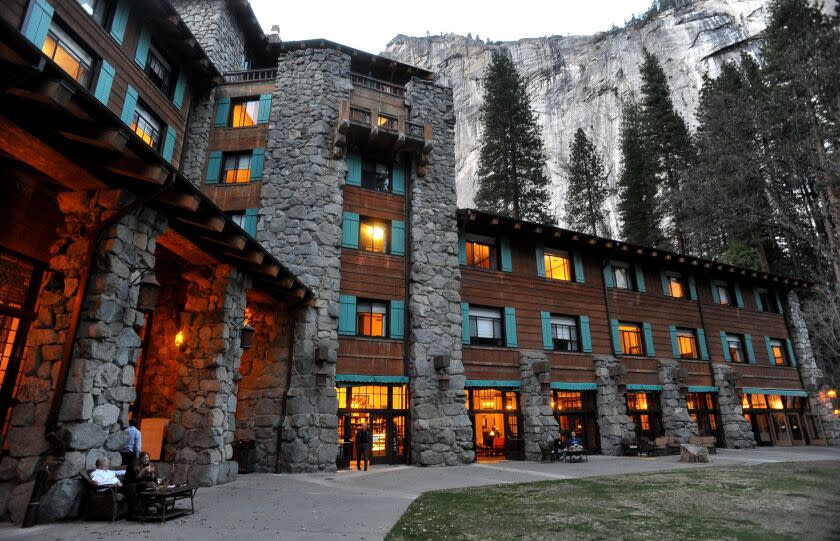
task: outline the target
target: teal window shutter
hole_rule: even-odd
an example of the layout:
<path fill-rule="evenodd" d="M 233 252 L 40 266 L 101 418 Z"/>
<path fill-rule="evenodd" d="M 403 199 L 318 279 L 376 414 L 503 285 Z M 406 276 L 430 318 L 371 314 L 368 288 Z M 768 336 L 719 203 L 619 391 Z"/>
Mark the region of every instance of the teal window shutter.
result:
<path fill-rule="evenodd" d="M 755 364 L 756 360 L 755 356 L 752 342 L 750 334 L 743 334 L 746 353 L 747 359 L 750 364 Z"/>
<path fill-rule="evenodd" d="M 342 228 L 343 232 L 342 241 L 342 246 L 348 248 L 358 249 L 359 243 L 359 214 L 350 212 L 344 212 Z"/>
<path fill-rule="evenodd" d="M 797 361 L 792 343 L 792 342 L 789 338 L 785 340 L 788 354 L 789 361 L 792 367 L 797 367 Z"/>
<path fill-rule="evenodd" d="M 696 329 L 696 333 L 701 359 L 705 360 L 709 360 L 709 355 L 706 340 L 705 331 L 701 328 Z"/>
<path fill-rule="evenodd" d="M 107 106 L 115 74 L 115 70 L 111 64 L 103 60 L 101 63 L 94 93 L 95 96 L 99 101 Z"/>
<path fill-rule="evenodd" d="M 470 309 L 468 303 L 461 303 L 462 327 L 462 343 L 466 345 L 470 344 L 470 322 L 469 315 Z"/>
<path fill-rule="evenodd" d="M 505 307 L 504 312 L 505 320 L 504 318 L 505 343 L 507 347 L 518 347 L 516 328 L 515 308 L 511 307 Z"/>
<path fill-rule="evenodd" d="M 394 163 L 392 169 L 392 193 L 398 195 L 405 195 L 405 169 L 403 165 L 399 163 Z"/>
<path fill-rule="evenodd" d="M 272 96 L 271 92 L 266 94 L 261 94 L 259 100 L 258 112 L 257 119 L 257 123 L 260 124 L 269 123 L 271 104 Z"/>
<path fill-rule="evenodd" d="M 360 155 L 353 153 L 348 153 L 346 158 L 347 162 L 347 174 L 345 182 L 348 185 L 357 186 L 361 186 L 362 168 L 362 161 Z"/>
<path fill-rule="evenodd" d="M 671 341 L 673 358 L 679 359 L 681 358 L 681 354 L 679 346 L 679 343 L 676 326 L 670 325 L 669 328 L 669 332 Z"/>
<path fill-rule="evenodd" d="M 740 286 L 738 283 L 735 283 L 734 286 L 736 302 L 737 307 L 740 308 L 744 308 L 744 305 L 743 298 Z"/>
<path fill-rule="evenodd" d="M 554 347 L 553 342 L 553 338 L 551 330 L 551 313 L 542 310 L 541 314 L 541 325 L 543 341 L 543 346 L 545 350 L 551 351 Z"/>
<path fill-rule="evenodd" d="M 184 98 L 186 91 L 187 84 L 186 80 L 186 76 L 183 70 L 179 74 L 174 91 L 172 101 L 175 106 L 178 110 L 182 109 Z"/>
<path fill-rule="evenodd" d="M 116 6 L 111 25 L 110 34 L 119 44 L 123 43 L 124 36 L 130 7 L 130 0 L 118 0 Z"/>
<path fill-rule="evenodd" d="M 38 49 L 42 48 L 46 39 L 54 12 L 54 8 L 44 0 L 33 0 L 30 4 L 29 9 L 25 17 L 23 25 L 21 30 L 25 37 L 35 45 Z"/>
<path fill-rule="evenodd" d="M 459 238 L 459 262 L 462 266 L 467 264 L 466 253 L 466 241 L 462 234 Z"/>
<path fill-rule="evenodd" d="M 394 220 L 391 223 L 391 254 L 401 256 L 405 254 L 405 225 L 404 221 Z"/>
<path fill-rule="evenodd" d="M 255 237 L 257 228 L 258 212 L 258 208 L 250 208 L 245 210 L 245 218 L 243 221 L 243 228 L 247 233 L 253 237 Z"/>
<path fill-rule="evenodd" d="M 655 351 L 653 339 L 652 328 L 651 324 L 648 322 L 643 322 L 643 329 L 645 345 L 645 351 L 647 356 L 651 357 L 655 356 Z"/>
<path fill-rule="evenodd" d="M 263 174 L 265 152 L 265 148 L 255 148 L 252 152 L 250 167 L 250 180 L 253 181 L 262 180 Z"/>
<path fill-rule="evenodd" d="M 592 353 L 592 347 L 590 325 L 590 321 L 588 316 L 582 315 L 579 318 L 580 331 L 582 346 L 582 351 L 586 353 Z"/>
<path fill-rule="evenodd" d="M 535 253 L 536 267 L 538 276 L 542 277 L 546 276 L 545 264 L 544 259 L 544 246 L 541 241 L 537 241 L 535 249 Z"/>
<path fill-rule="evenodd" d="M 607 288 L 615 288 L 615 283 L 612 264 L 607 263 L 603 270 L 604 281 Z"/>
<path fill-rule="evenodd" d="M 666 273 L 664 270 L 660 270 L 660 275 L 663 295 L 667 297 L 670 296 L 670 292 L 669 281 Z"/>
<path fill-rule="evenodd" d="M 574 268 L 575 280 L 578 283 L 585 283 L 585 276 L 583 262 L 581 254 L 579 250 L 573 250 L 572 252 Z"/>
<path fill-rule="evenodd" d="M 621 342 L 620 339 L 619 324 L 618 320 L 614 319 L 610 323 L 612 339 L 613 343 L 613 350 L 616 355 L 620 355 L 622 352 Z"/>
<path fill-rule="evenodd" d="M 121 114 L 121 119 L 123 123 L 130 126 L 132 122 L 138 99 L 138 93 L 136 89 L 128 84 Z"/>
<path fill-rule="evenodd" d="M 221 167 L 222 155 L 222 151 L 211 151 L 209 154 L 207 169 L 205 180 L 206 183 L 217 183 L 219 180 Z"/>
<path fill-rule="evenodd" d="M 163 158 L 169 162 L 172 162 L 174 148 L 176 137 L 175 129 L 170 126 L 167 126 L 162 153 Z"/>
<path fill-rule="evenodd" d="M 725 331 L 720 331 L 720 337 L 723 350 L 723 356 L 725 361 L 731 362 L 731 358 L 728 345 L 727 338 Z"/>
<path fill-rule="evenodd" d="M 136 47 L 134 60 L 141 69 L 145 68 L 147 61 L 150 44 L 150 35 L 147 27 L 143 27 L 140 32 L 137 45 Z"/>
<path fill-rule="evenodd" d="M 775 293 L 775 297 L 777 304 L 778 310 L 780 314 L 784 314 L 784 307 L 781 296 L 780 297 L 779 293 L 777 289 L 774 293 Z"/>
<path fill-rule="evenodd" d="M 404 320 L 405 312 L 403 300 L 390 300 L 390 337 L 393 338 L 400 339 L 404 338 Z"/>
<path fill-rule="evenodd" d="M 635 266 L 635 271 L 637 290 L 639 292 L 646 292 L 645 282 L 643 269 L 641 264 L 637 263 L 636 262 Z"/>
<path fill-rule="evenodd" d="M 774 365 L 775 363 L 774 357 L 772 349 L 771 338 L 767 336 L 764 337 L 764 338 L 766 350 L 768 355 L 769 363 L 770 365 Z"/>
<path fill-rule="evenodd" d="M 698 296 L 697 291 L 695 280 L 693 273 L 689 273 L 688 276 L 689 291 L 691 300 L 698 300 Z"/>
<path fill-rule="evenodd" d="M 339 313 L 338 332 L 341 335 L 356 335 L 356 297 L 354 296 L 341 294 L 339 297 L 340 309 Z"/>
<path fill-rule="evenodd" d="M 231 100 L 227 97 L 218 100 L 217 103 L 216 108 L 215 127 L 224 127 L 228 125 L 229 120 Z"/>
<path fill-rule="evenodd" d="M 502 235 L 500 239 L 501 261 L 501 270 L 504 272 L 512 272 L 512 261 L 511 254 L 510 237 L 506 235 Z"/>
<path fill-rule="evenodd" d="M 720 304 L 720 298 L 718 290 L 719 282 L 717 281 L 711 281 L 710 283 L 711 287 L 711 291 L 714 305 L 715 304 Z"/>
<path fill-rule="evenodd" d="M 764 311 L 765 309 L 761 300 L 760 293 L 758 288 L 753 288 L 755 303 L 757 311 Z"/>

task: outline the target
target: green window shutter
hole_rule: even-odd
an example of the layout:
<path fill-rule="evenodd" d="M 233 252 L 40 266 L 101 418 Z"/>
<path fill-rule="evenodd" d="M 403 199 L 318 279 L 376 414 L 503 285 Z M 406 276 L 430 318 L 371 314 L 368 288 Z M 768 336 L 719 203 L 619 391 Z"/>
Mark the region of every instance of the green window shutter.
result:
<path fill-rule="evenodd" d="M 725 331 L 720 331 L 720 337 L 723 350 L 723 356 L 725 361 L 731 362 L 731 357 L 729 351 L 727 339 Z"/>
<path fill-rule="evenodd" d="M 784 315 L 784 307 L 781 296 L 780 297 L 779 293 L 777 289 L 774 293 L 779 313 Z"/>
<path fill-rule="evenodd" d="M 404 221 L 394 220 L 391 223 L 391 254 L 401 256 L 405 254 L 405 225 Z"/>
<path fill-rule="evenodd" d="M 583 262 L 581 254 L 579 250 L 573 250 L 572 253 L 574 266 L 575 280 L 578 283 L 585 283 L 585 276 Z"/>
<path fill-rule="evenodd" d="M 590 321 L 588 316 L 582 315 L 579 316 L 580 330 L 582 345 L 582 351 L 586 353 L 592 353 L 592 347 L 590 325 Z"/>
<path fill-rule="evenodd" d="M 164 159 L 171 163 L 173 156 L 174 148 L 176 137 L 175 129 L 170 126 L 167 126 L 162 153 Z"/>
<path fill-rule="evenodd" d="M 260 124 L 269 123 L 271 104 L 272 96 L 271 92 L 266 94 L 261 94 L 259 100 L 258 112 L 257 119 L 257 123 Z"/>
<path fill-rule="evenodd" d="M 121 114 L 121 119 L 123 123 L 130 126 L 132 122 L 138 99 L 138 93 L 136 89 L 128 84 Z"/>
<path fill-rule="evenodd" d="M 27 39 L 33 43 L 38 49 L 42 48 L 46 39 L 54 12 L 54 8 L 44 0 L 33 0 L 30 4 L 29 9 L 25 17 L 21 31 Z"/>
<path fill-rule="evenodd" d="M 645 282 L 643 269 L 641 264 L 637 263 L 636 262 L 635 266 L 635 271 L 637 290 L 639 292 L 646 292 Z"/>
<path fill-rule="evenodd" d="M 215 127 L 224 127 L 228 125 L 229 119 L 230 110 L 231 102 L 230 98 L 225 97 L 217 101 L 216 108 Z"/>
<path fill-rule="evenodd" d="M 512 272 L 512 261 L 511 254 L 510 237 L 506 235 L 502 235 L 500 239 L 501 263 L 501 270 L 504 272 Z"/>
<path fill-rule="evenodd" d="M 719 282 L 715 281 L 710 281 L 711 287 L 711 291 L 714 305 L 715 304 L 720 304 L 720 298 L 719 293 L 717 287 L 718 289 Z"/>
<path fill-rule="evenodd" d="M 737 282 L 734 285 L 736 304 L 738 308 L 744 308 L 744 305 L 743 298 L 740 286 Z"/>
<path fill-rule="evenodd" d="M 179 74 L 174 91 L 172 101 L 175 106 L 178 110 L 182 109 L 184 98 L 186 91 L 187 84 L 186 79 L 186 75 L 183 70 Z"/>
<path fill-rule="evenodd" d="M 99 101 L 107 106 L 115 74 L 115 70 L 111 64 L 103 60 L 100 65 L 100 67 L 94 94 Z"/>
<path fill-rule="evenodd" d="M 604 281 L 607 288 L 615 288 L 615 283 L 612 264 L 608 263 L 603 270 Z"/>
<path fill-rule="evenodd" d="M 463 236 L 459 236 L 459 261 L 460 265 L 467 265 L 466 252 L 466 241 Z"/>
<path fill-rule="evenodd" d="M 756 360 L 755 356 L 752 342 L 750 334 L 743 334 L 746 353 L 747 359 L 750 364 L 755 364 Z"/>
<path fill-rule="evenodd" d="M 553 350 L 553 339 L 551 331 L 551 326 L 550 322 L 551 318 L 551 313 L 542 310 L 541 314 L 541 325 L 543 341 L 543 345 L 544 349 L 549 351 Z"/>
<path fill-rule="evenodd" d="M 118 0 L 116 6 L 111 25 L 110 34 L 119 44 L 123 43 L 124 36 L 130 8 L 130 0 Z"/>
<path fill-rule="evenodd" d="M 404 338 L 404 323 L 405 309 L 403 300 L 390 300 L 390 338 L 400 339 Z"/>
<path fill-rule="evenodd" d="M 765 309 L 762 303 L 759 291 L 757 288 L 753 288 L 755 303 L 757 311 L 764 311 Z"/>
<path fill-rule="evenodd" d="M 350 212 L 344 212 L 343 217 L 342 232 L 343 230 L 342 242 L 342 246 L 348 248 L 358 249 L 359 245 L 359 214 Z"/>
<path fill-rule="evenodd" d="M 252 152 L 250 167 L 250 180 L 253 181 L 262 180 L 263 174 L 265 152 L 265 148 L 255 148 Z"/>
<path fill-rule="evenodd" d="M 622 352 L 621 342 L 620 340 L 619 323 L 617 319 L 612 319 L 610 323 L 612 339 L 613 341 L 613 350 L 616 355 L 620 355 Z"/>
<path fill-rule="evenodd" d="M 206 183 L 217 183 L 219 180 L 221 167 L 222 155 L 222 151 L 210 151 L 205 180 Z"/>
<path fill-rule="evenodd" d="M 512 307 L 504 307 L 504 318 L 505 343 L 507 347 L 518 347 L 518 344 L 516 330 L 516 326 L 515 309 Z"/>
<path fill-rule="evenodd" d="M 395 162 L 392 168 L 392 193 L 398 195 L 405 195 L 405 169 L 403 165 Z"/>
<path fill-rule="evenodd" d="M 705 331 L 701 328 L 696 329 L 696 333 L 700 355 L 703 360 L 709 360 L 709 355 L 706 340 Z"/>
<path fill-rule="evenodd" d="M 356 335 L 356 297 L 354 296 L 341 294 L 339 298 L 340 308 L 338 326 L 338 333 L 341 335 Z"/>
<path fill-rule="evenodd" d="M 666 297 L 670 296 L 670 291 L 668 278 L 666 273 L 664 270 L 660 270 L 660 275 L 663 294 Z"/>
<path fill-rule="evenodd" d="M 470 330 L 469 311 L 470 311 L 468 303 L 461 303 L 462 327 L 462 343 L 467 345 L 470 344 Z"/>
<path fill-rule="evenodd" d="M 347 173 L 345 181 L 346 185 L 361 186 L 362 168 L 362 161 L 360 155 L 353 153 L 348 153 L 346 158 L 347 162 Z"/>
<path fill-rule="evenodd" d="M 681 356 L 676 326 L 671 325 L 669 328 L 669 332 L 671 341 L 673 358 L 680 360 Z"/>
<path fill-rule="evenodd" d="M 542 242 L 538 241 L 535 248 L 535 255 L 537 274 L 541 277 L 545 277 L 546 273 L 544 259 L 544 246 Z"/>
<path fill-rule="evenodd" d="M 140 32 L 137 45 L 136 47 L 134 60 L 141 69 L 145 68 L 147 61 L 150 44 L 150 34 L 147 27 L 143 27 Z"/>
<path fill-rule="evenodd" d="M 770 365 L 774 365 L 775 363 L 774 357 L 772 349 L 771 338 L 767 336 L 764 337 L 764 338 L 766 350 L 768 355 L 769 363 Z"/>
<path fill-rule="evenodd" d="M 247 233 L 253 237 L 255 237 L 257 228 L 258 212 L 258 208 L 250 208 L 245 210 L 245 218 L 243 221 L 243 228 Z"/>
<path fill-rule="evenodd" d="M 648 322 L 643 322 L 643 328 L 645 344 L 646 355 L 650 357 L 655 356 L 655 351 L 653 339 L 652 328 L 651 324 Z"/>
<path fill-rule="evenodd" d="M 797 367 L 797 361 L 794 349 L 792 343 L 792 342 L 789 338 L 785 340 L 788 354 L 789 361 L 792 367 Z"/>
<path fill-rule="evenodd" d="M 688 276 L 689 291 L 691 300 L 698 300 L 698 296 L 697 291 L 695 280 L 693 273 L 689 273 Z"/>

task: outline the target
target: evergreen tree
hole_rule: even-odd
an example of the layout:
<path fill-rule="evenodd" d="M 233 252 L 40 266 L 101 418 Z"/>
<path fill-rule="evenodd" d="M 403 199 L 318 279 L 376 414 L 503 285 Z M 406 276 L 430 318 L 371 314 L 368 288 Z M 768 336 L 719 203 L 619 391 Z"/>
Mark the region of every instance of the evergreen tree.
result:
<path fill-rule="evenodd" d="M 576 132 L 573 141 L 570 145 L 569 180 L 565 204 L 565 219 L 571 229 L 599 236 L 611 236 L 608 216 L 605 206 L 609 191 L 602 158 L 596 150 L 594 145 L 587 137 L 583 130 L 579 128 Z"/>
<path fill-rule="evenodd" d="M 478 171 L 478 188 L 475 198 L 475 205 L 482 210 L 516 218 L 543 223 L 554 223 L 554 219 L 548 210 L 549 198 L 548 190 L 549 182 L 544 170 L 545 162 L 542 142 L 536 117 L 531 109 L 524 82 L 510 59 L 495 51 L 482 81 L 484 90 L 481 113 L 484 131 L 482 135 Z"/>

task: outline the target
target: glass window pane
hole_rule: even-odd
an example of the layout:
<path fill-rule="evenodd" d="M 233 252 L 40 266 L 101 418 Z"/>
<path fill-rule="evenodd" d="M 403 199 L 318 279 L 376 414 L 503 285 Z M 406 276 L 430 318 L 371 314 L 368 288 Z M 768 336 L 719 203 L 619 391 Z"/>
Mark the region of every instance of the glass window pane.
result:
<path fill-rule="evenodd" d="M 569 281 L 572 279 L 571 272 L 571 261 L 567 252 L 546 252 L 544 255 L 544 264 L 546 277 L 551 279 Z"/>
<path fill-rule="evenodd" d="M 628 270 L 622 267 L 613 267 L 614 274 L 615 280 L 615 286 L 620 289 L 632 289 L 632 287 L 629 275 Z"/>

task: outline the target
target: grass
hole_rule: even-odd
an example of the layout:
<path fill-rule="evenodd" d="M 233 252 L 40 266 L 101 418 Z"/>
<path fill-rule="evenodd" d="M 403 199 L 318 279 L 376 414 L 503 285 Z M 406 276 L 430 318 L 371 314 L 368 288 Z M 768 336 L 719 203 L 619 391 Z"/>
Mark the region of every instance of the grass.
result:
<path fill-rule="evenodd" d="M 471 488 L 427 493 L 414 501 L 386 537 L 388 541 L 408 540 L 605 539 L 615 540 L 728 539 L 765 541 L 791 539 L 840 540 L 840 462 L 812 462 L 701 469 Z"/>

